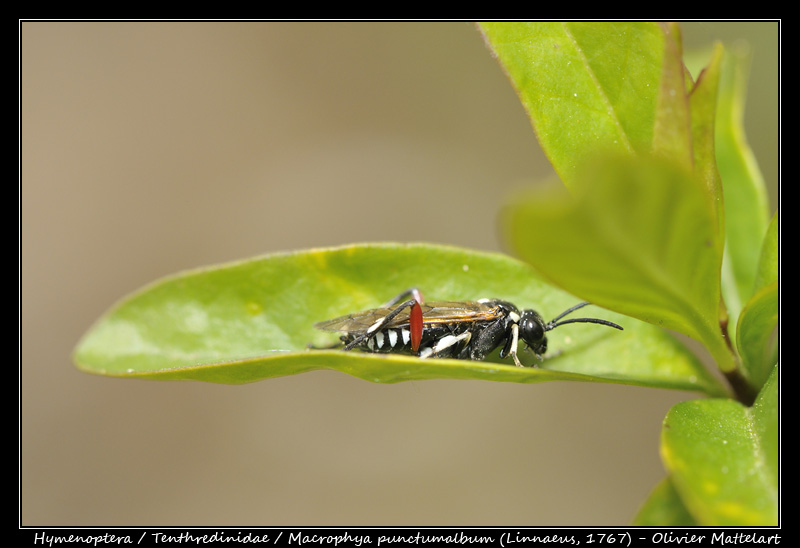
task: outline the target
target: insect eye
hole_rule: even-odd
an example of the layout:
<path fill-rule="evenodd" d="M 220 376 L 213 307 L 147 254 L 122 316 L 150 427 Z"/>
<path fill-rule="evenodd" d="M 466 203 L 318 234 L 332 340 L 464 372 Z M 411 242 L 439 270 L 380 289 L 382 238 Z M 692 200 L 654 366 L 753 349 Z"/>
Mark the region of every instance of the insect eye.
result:
<path fill-rule="evenodd" d="M 519 325 L 520 327 L 520 337 L 530 346 L 538 345 L 544 338 L 545 334 L 545 323 L 541 316 L 536 312 L 532 310 L 527 310 L 523 312 Z"/>

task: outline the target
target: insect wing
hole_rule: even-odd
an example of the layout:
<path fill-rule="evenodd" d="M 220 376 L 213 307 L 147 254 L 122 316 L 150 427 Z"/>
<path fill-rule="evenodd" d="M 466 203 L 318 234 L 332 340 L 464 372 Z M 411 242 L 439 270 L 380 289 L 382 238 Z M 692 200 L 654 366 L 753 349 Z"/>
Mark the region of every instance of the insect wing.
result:
<path fill-rule="evenodd" d="M 465 322 L 487 320 L 500 316 L 500 308 L 473 301 L 434 301 L 425 303 L 420 306 L 423 316 L 423 325 Z M 411 306 L 399 313 L 382 327 L 388 328 L 407 327 L 410 325 Z M 393 309 L 377 309 L 369 312 L 378 314 L 374 316 L 370 315 L 367 327 L 371 326 L 373 322 Z"/>
<path fill-rule="evenodd" d="M 377 308 L 343 316 L 329 320 L 316 323 L 314 327 L 321 330 L 347 332 L 355 333 L 365 331 L 377 321 L 387 315 L 392 310 L 389 308 Z M 408 321 L 408 313 L 405 314 L 406 321 Z"/>
<path fill-rule="evenodd" d="M 423 314 L 423 324 L 433 324 L 454 323 L 489 320 L 496 318 L 501 314 L 499 307 L 472 301 L 438 301 L 425 303 L 421 307 Z M 356 333 L 365 331 L 382 318 L 386 317 L 394 308 L 377 308 L 348 315 L 317 323 L 313 326 L 320 330 Z M 383 326 L 388 328 L 399 327 L 407 327 L 410 322 L 410 308 L 401 312 Z"/>
<path fill-rule="evenodd" d="M 423 324 L 430 324 L 459 323 L 465 322 L 482 321 L 494 319 L 501 315 L 501 311 L 499 307 L 473 301 L 440 301 L 427 303 L 422 307 L 423 311 Z"/>

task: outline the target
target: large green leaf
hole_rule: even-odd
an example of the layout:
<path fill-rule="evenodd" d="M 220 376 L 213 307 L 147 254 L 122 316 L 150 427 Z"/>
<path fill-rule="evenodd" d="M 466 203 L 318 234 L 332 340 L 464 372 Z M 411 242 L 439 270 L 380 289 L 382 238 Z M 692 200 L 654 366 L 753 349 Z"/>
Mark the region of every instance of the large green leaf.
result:
<path fill-rule="evenodd" d="M 554 282 L 574 294 L 613 310 L 686 334 L 704 343 L 723 368 L 733 369 L 733 361 L 719 330 L 718 311 L 720 298 L 719 275 L 721 252 L 713 243 L 717 233 L 717 226 L 703 190 L 687 173 L 665 161 L 624 158 L 608 158 L 586 170 L 574 197 L 556 188 L 534 189 L 519 196 L 507 211 L 507 236 L 516 252 Z"/>
<path fill-rule="evenodd" d="M 752 408 L 727 399 L 695 400 L 681 403 L 672 408 L 665 419 L 662 432 L 662 456 L 674 486 L 686 507 L 699 524 L 713 526 L 765 526 L 778 524 L 779 446 L 779 434 L 778 367 L 776 366 Z"/>
<path fill-rule="evenodd" d="M 409 287 L 418 286 L 429 300 L 494 297 L 507 299 L 522 307 L 535 307 L 549 319 L 577 302 L 576 298 L 543 283 L 528 266 L 504 255 L 435 245 L 368 244 L 274 255 L 184 273 L 156 282 L 120 302 L 88 332 L 74 353 L 75 362 L 85 371 L 101 374 L 162 379 L 193 379 L 229 383 L 241 383 L 318 369 L 336 369 L 370 381 L 383 382 L 436 378 L 478 379 L 519 382 L 570 380 L 626 383 L 725 394 L 723 387 L 682 347 L 664 332 L 641 322 L 592 307 L 585 313 L 623 324 L 625 332 L 588 324 L 563 325 L 549 334 L 550 350 L 558 356 L 545 360 L 541 368 L 522 368 L 500 363 L 447 360 L 422 360 L 409 356 L 374 355 L 334 350 L 308 350 L 307 344 L 324 345 L 334 342 L 330 334 L 312 329 L 315 322 L 377 306 Z"/>

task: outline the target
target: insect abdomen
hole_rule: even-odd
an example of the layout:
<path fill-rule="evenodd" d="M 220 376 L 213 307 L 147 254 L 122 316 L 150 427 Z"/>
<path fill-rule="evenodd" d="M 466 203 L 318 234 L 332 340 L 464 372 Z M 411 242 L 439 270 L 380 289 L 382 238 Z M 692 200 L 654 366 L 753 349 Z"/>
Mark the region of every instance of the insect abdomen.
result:
<path fill-rule="evenodd" d="M 389 328 L 377 331 L 374 335 L 359 345 L 358 347 L 365 351 L 376 353 L 405 352 L 411 352 L 411 340 L 409 328 Z M 346 345 L 355 339 L 355 335 L 349 334 L 342 338 Z"/>
<path fill-rule="evenodd" d="M 406 326 L 379 330 L 371 337 L 356 346 L 363 351 L 374 353 L 407 353 L 427 357 L 431 356 L 456 358 L 469 342 L 470 337 L 464 338 L 463 334 L 477 328 L 481 323 L 428 324 L 424 326 L 419 352 L 412 351 L 410 331 Z M 351 333 L 341 338 L 346 345 L 355 340 L 356 336 Z"/>

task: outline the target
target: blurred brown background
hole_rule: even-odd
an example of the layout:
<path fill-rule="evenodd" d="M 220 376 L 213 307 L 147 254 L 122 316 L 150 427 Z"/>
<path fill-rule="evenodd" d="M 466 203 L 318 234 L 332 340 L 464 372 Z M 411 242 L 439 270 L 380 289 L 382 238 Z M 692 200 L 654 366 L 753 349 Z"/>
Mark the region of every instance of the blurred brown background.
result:
<path fill-rule="evenodd" d="M 25 22 L 21 24 L 21 496 L 21 525 L 625 525 L 664 473 L 658 454 L 660 423 L 670 406 L 692 394 L 633 387 L 551 383 L 538 386 L 444 380 L 379 386 L 338 373 L 321 371 L 242 386 L 124 380 L 86 375 L 72 366 L 69 353 L 94 320 L 122 296 L 175 271 L 277 251 L 375 240 L 432 241 L 498 251 L 495 215 L 509 190 L 524 181 L 546 178 L 551 172 L 513 90 L 471 23 L 79 22 Z M 754 55 L 746 118 L 748 134 L 777 205 L 778 172 L 779 28 L 777 23 L 684 23 L 686 47 L 705 45 L 716 39 L 750 41 Z"/>

